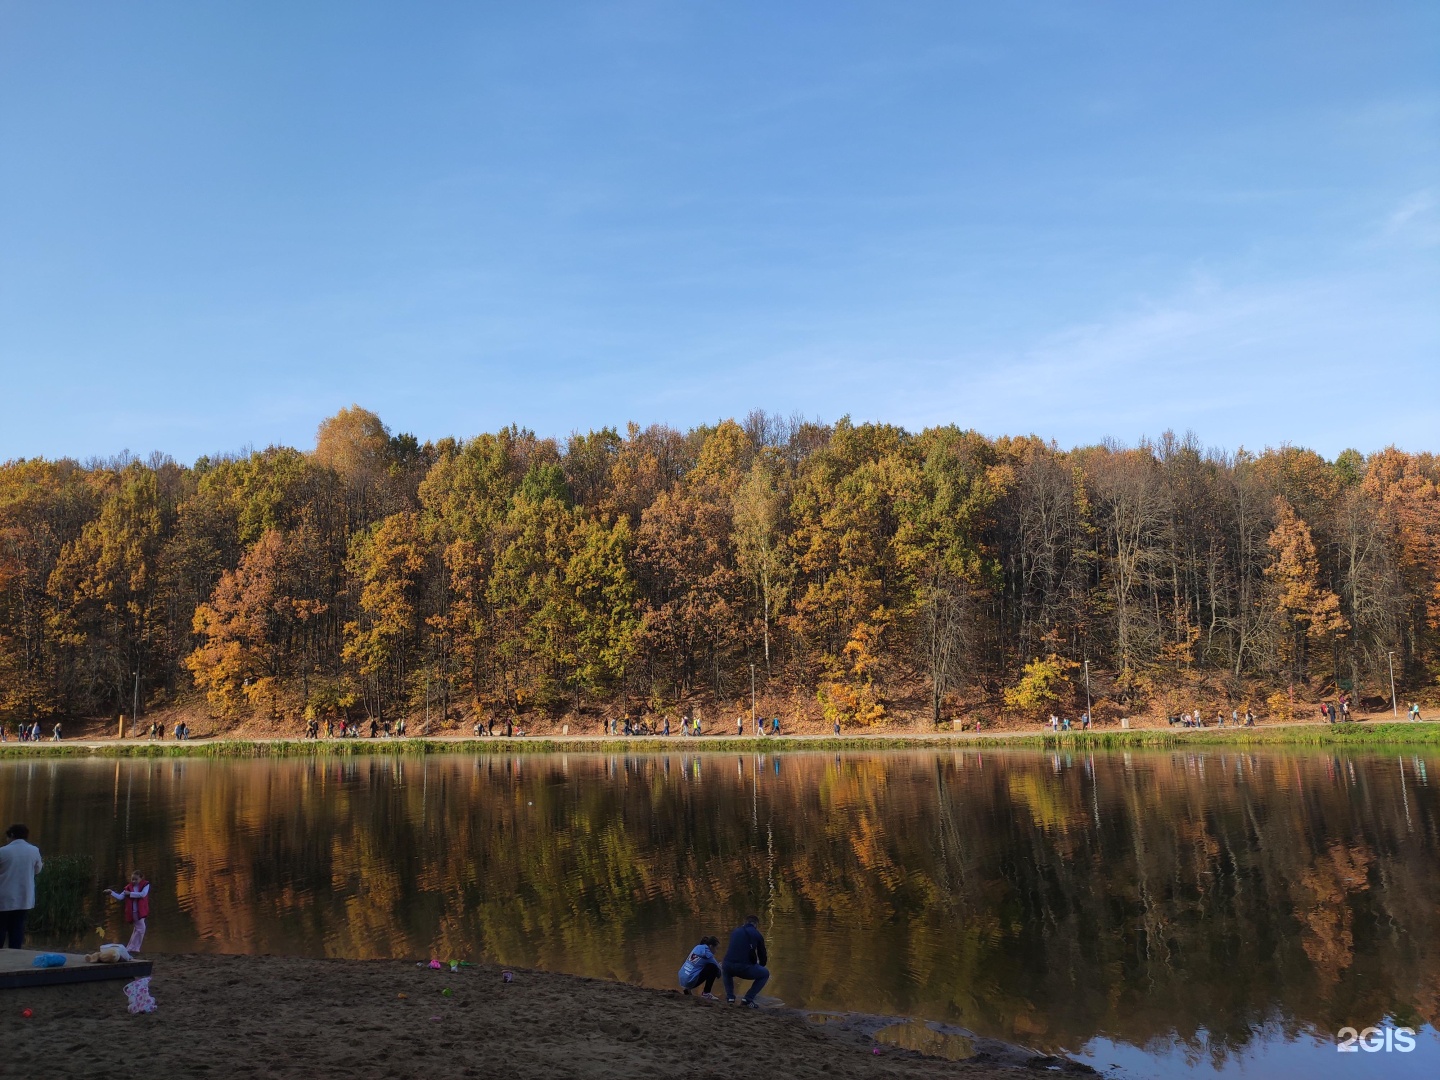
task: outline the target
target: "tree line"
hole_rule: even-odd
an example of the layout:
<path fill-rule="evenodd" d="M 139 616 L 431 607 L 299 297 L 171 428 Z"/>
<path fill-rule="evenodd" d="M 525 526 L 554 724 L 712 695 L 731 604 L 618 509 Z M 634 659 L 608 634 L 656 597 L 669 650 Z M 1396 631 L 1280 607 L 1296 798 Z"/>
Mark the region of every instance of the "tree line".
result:
<path fill-rule="evenodd" d="M 672 708 L 688 700 L 749 698 L 752 668 L 763 690 L 847 724 L 875 723 L 908 706 L 938 721 L 977 703 L 1022 714 L 1071 705 L 1086 661 L 1103 709 L 1167 708 L 1201 688 L 1233 697 L 1269 693 L 1272 708 L 1337 692 L 1388 700 L 1390 667 L 1400 688 L 1430 685 L 1440 667 L 1440 470 L 1433 453 L 1345 451 L 1332 461 L 1299 447 L 1225 453 L 1202 448 L 1193 437 L 1063 450 L 1036 437 L 990 438 L 950 425 L 913 433 L 896 426 L 784 418 L 760 412 L 683 432 L 661 425 L 575 434 L 562 442 L 519 429 L 421 444 L 356 405 L 322 422 L 312 451 L 280 447 L 180 465 L 170 459 L 16 460 L 0 465 L 0 718 L 115 715 L 201 689 L 217 711 L 281 717 L 474 713 Z"/>

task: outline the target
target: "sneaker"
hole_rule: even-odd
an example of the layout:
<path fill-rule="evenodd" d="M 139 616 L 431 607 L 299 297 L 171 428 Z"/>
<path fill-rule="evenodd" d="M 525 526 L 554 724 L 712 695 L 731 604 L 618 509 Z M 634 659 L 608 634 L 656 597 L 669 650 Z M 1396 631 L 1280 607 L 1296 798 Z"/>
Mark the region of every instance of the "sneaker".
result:
<path fill-rule="evenodd" d="M 750 1009 L 759 1009 L 760 1007 L 755 1001 L 748 998 L 743 998 L 741 1004 L 742 1002 L 743 1007 Z"/>
<path fill-rule="evenodd" d="M 736 998 L 730 997 L 726 999 L 728 1005 L 732 1006 L 736 1004 Z"/>
<path fill-rule="evenodd" d="M 712 993 L 703 993 L 699 996 L 704 1000 L 713 1001 L 718 1001 L 717 996 Z"/>

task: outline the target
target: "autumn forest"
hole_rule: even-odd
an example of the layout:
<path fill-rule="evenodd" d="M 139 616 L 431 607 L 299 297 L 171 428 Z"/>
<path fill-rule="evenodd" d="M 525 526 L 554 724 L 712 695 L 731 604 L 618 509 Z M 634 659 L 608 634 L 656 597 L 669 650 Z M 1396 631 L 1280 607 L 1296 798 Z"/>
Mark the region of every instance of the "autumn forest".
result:
<path fill-rule="evenodd" d="M 1076 705 L 1087 661 L 1097 717 L 1167 712 L 1193 700 L 1244 702 L 1273 715 L 1340 692 L 1388 706 L 1390 661 L 1400 693 L 1422 696 L 1440 671 L 1440 462 L 1430 453 L 1344 451 L 1333 462 L 1302 448 L 1222 453 L 1170 435 L 1134 448 L 1108 444 L 1065 451 L 1036 437 L 991 439 L 960 428 L 812 422 L 760 412 L 683 432 L 665 426 L 593 431 L 556 441 L 519 429 L 421 444 L 357 405 L 323 422 L 311 451 L 279 447 L 181 465 L 169 459 L 17 460 L 0 465 L 0 720 L 114 716 L 131 711 L 137 688 L 143 711 L 195 698 L 217 717 L 441 717 L 641 714 L 749 700 L 752 668 L 763 699 L 796 714 L 851 726 L 972 715 L 1026 720 Z"/>

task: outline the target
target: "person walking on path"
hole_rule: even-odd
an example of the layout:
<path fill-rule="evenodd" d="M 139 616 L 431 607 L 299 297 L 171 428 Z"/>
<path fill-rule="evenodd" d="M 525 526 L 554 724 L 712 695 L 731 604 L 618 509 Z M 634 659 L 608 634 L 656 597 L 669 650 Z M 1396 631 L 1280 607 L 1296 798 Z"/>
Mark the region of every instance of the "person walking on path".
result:
<path fill-rule="evenodd" d="M 712 992 L 715 979 L 721 976 L 721 970 L 712 950 L 719 945 L 718 937 L 705 937 L 692 951 L 678 973 L 678 979 L 683 993 L 688 996 L 694 988 L 704 982 L 704 989 L 701 997 L 708 1000 L 715 1000 Z"/>
<path fill-rule="evenodd" d="M 35 878 L 43 869 L 43 862 L 39 849 L 28 841 L 29 830 L 25 824 L 13 824 L 6 832 L 7 842 L 0 850 L 0 947 L 22 949 L 28 915 L 35 905 Z"/>
<path fill-rule="evenodd" d="M 731 933 L 726 953 L 721 966 L 722 980 L 728 1004 L 736 1004 L 734 979 L 751 980 L 751 986 L 742 1000 L 744 1007 L 759 1008 L 755 999 L 768 981 L 770 973 L 767 967 L 768 957 L 764 938 L 758 928 L 758 917 L 752 914 L 747 916 L 744 924 Z"/>
<path fill-rule="evenodd" d="M 139 955 L 147 929 L 149 883 L 140 872 L 136 870 L 130 877 L 128 882 L 121 891 L 105 890 L 112 898 L 123 902 L 125 922 L 132 924 L 132 931 L 127 947 L 129 953 Z"/>
<path fill-rule="evenodd" d="M 1420 708 L 1417 702 L 1413 702 L 1409 710 L 1411 722 L 1417 722 L 1421 720 Z"/>

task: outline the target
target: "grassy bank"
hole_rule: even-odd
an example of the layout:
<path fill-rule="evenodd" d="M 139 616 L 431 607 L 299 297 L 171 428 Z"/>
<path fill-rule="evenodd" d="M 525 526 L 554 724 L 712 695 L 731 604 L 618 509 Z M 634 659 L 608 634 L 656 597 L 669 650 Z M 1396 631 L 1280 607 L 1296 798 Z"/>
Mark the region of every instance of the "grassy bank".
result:
<path fill-rule="evenodd" d="M 1332 725 L 1281 725 L 1265 727 L 1231 729 L 1173 730 L 1152 729 L 1032 736 L 1025 736 L 1020 741 L 1027 745 L 1051 749 L 1062 748 L 1108 749 L 1151 748 L 1282 746 L 1391 746 L 1440 745 L 1440 723 L 1348 723 Z"/>
<path fill-rule="evenodd" d="M 1157 729 L 1107 730 L 1094 732 L 993 734 L 953 733 L 888 735 L 751 737 L 709 736 L 696 739 L 682 737 L 442 738 L 301 740 L 293 739 L 214 739 L 189 742 L 107 741 L 0 745 L 0 757 L 86 758 L 93 757 L 256 757 L 460 753 L 488 754 L 580 752 L 623 753 L 674 751 L 696 752 L 863 751 L 903 749 L 978 749 L 993 748 L 1063 750 L 1167 749 L 1202 747 L 1323 746 L 1359 747 L 1440 745 L 1440 723 L 1367 722 L 1331 725 L 1307 724 L 1265 726 L 1249 729 Z"/>

